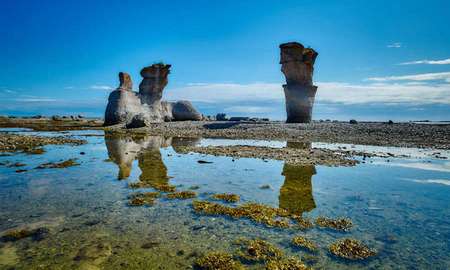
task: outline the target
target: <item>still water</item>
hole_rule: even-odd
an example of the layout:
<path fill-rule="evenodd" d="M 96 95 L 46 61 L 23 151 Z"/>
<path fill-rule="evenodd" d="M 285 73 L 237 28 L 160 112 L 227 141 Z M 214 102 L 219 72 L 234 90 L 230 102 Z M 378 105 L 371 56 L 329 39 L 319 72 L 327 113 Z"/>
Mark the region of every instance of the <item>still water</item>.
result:
<path fill-rule="evenodd" d="M 264 239 L 278 246 L 288 255 L 302 258 L 306 264 L 316 269 L 450 269 L 450 160 L 423 154 L 423 150 L 396 148 L 398 152 L 417 153 L 404 158 L 371 158 L 353 167 L 297 166 L 286 164 L 282 161 L 207 156 L 198 154 L 179 154 L 179 147 L 190 145 L 219 145 L 242 144 L 290 147 L 299 145 L 291 143 L 241 140 L 237 141 L 194 138 L 182 138 L 106 136 L 101 131 L 83 131 L 62 134 L 88 140 L 88 144 L 79 146 L 45 146 L 46 153 L 40 155 L 16 154 L 0 156 L 0 162 L 24 163 L 25 172 L 17 173 L 15 168 L 0 165 L 0 234 L 14 228 L 48 228 L 48 234 L 42 239 L 25 238 L 17 241 L 0 243 L 0 269 L 191 269 L 195 258 L 213 250 L 233 252 L 235 240 L 243 237 Z M 139 190 L 129 188 L 129 183 L 140 182 L 169 183 L 179 190 L 196 190 L 199 200 L 209 200 L 213 193 L 234 193 L 240 195 L 241 203 L 254 202 L 285 209 L 312 219 L 318 216 L 349 217 L 355 226 L 348 232 L 341 232 L 314 227 L 306 231 L 290 228 L 269 228 L 246 219 L 232 219 L 227 217 L 197 215 L 192 208 L 192 200 L 173 200 L 158 198 L 153 206 L 130 207 L 127 198 L 136 191 L 151 191 L 151 188 Z M 351 262 L 336 258 L 329 253 L 328 245 L 343 237 L 356 238 L 379 252 L 375 257 L 361 262 Z M 319 244 L 319 252 L 313 253 L 292 248 L 290 242 L 295 235 L 303 235 Z M 52 169 L 33 169 L 40 164 L 70 159 L 75 157 L 80 166 Z M 265 269 L 262 264 L 247 265 L 249 269 Z M 336 147 L 331 145 L 313 143 L 313 147 Z M 38 133 L 42 135 L 62 135 L 59 133 Z M 439 150 L 441 157 L 449 154 Z M 198 159 L 213 163 L 198 163 Z M 17 130 L 26 134 L 35 133 Z"/>

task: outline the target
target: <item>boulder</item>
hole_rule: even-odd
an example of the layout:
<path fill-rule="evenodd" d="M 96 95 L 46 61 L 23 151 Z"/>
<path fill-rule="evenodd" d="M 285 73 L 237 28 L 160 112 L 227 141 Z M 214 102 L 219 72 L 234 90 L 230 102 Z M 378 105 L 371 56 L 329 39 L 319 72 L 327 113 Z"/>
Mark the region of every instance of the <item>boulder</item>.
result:
<path fill-rule="evenodd" d="M 189 120 L 194 121 L 198 121 L 202 120 L 202 116 L 193 106 L 191 102 L 187 101 L 183 100 L 185 101 L 179 101 L 174 103 L 172 107 L 172 112 L 173 118 L 177 120 L 178 121 L 185 121 Z"/>

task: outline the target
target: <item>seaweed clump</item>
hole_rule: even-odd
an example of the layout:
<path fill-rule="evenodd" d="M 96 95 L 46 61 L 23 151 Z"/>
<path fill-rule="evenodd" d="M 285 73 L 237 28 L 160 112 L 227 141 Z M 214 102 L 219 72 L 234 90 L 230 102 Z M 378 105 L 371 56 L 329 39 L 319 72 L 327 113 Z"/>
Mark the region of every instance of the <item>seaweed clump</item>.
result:
<path fill-rule="evenodd" d="M 167 197 L 169 199 L 188 199 L 195 198 L 197 196 L 196 192 L 190 191 L 182 191 L 180 192 L 176 192 L 167 194 L 166 198 Z"/>
<path fill-rule="evenodd" d="M 317 250 L 318 248 L 316 244 L 310 240 L 305 237 L 301 236 L 297 236 L 292 239 L 292 244 L 297 247 L 303 248 L 312 252 L 318 251 Z"/>
<path fill-rule="evenodd" d="M 146 205 L 150 206 L 154 204 L 156 198 L 160 197 L 160 194 L 157 192 L 147 192 L 143 193 L 137 193 L 130 195 L 130 199 L 128 203 L 130 206 L 141 206 Z"/>
<path fill-rule="evenodd" d="M 205 201 L 194 201 L 193 206 L 194 210 L 198 213 L 208 215 L 225 215 L 229 216 L 233 218 L 249 218 L 255 222 L 264 224 L 270 227 L 275 227 L 286 228 L 290 226 L 290 223 L 288 217 L 289 215 L 287 211 L 283 209 L 271 207 L 255 203 L 248 203 L 235 207 L 231 207 L 216 203 Z"/>
<path fill-rule="evenodd" d="M 351 229 L 353 225 L 352 221 L 348 218 L 343 218 L 333 219 L 325 217 L 318 217 L 316 220 L 316 224 L 320 227 L 328 228 L 343 231 L 347 231 Z"/>
<path fill-rule="evenodd" d="M 314 226 L 313 224 L 310 220 L 299 215 L 293 215 L 290 217 L 296 221 L 298 226 L 300 230 L 306 230 L 312 228 Z"/>
<path fill-rule="evenodd" d="M 69 159 L 64 161 L 55 163 L 51 162 L 42 164 L 35 168 L 39 169 L 56 168 L 65 168 L 79 165 L 81 165 L 74 160 L 76 159 Z"/>
<path fill-rule="evenodd" d="M 309 269 L 302 261 L 296 258 L 292 257 L 287 258 L 275 260 L 269 260 L 266 264 L 266 270 L 304 270 Z"/>
<path fill-rule="evenodd" d="M 248 239 L 238 239 L 235 243 L 241 246 L 237 251 L 237 255 L 241 258 L 246 261 L 253 262 L 259 262 L 271 260 L 277 260 L 283 257 L 283 253 L 281 249 L 266 241 L 259 239 L 250 240 Z"/>
<path fill-rule="evenodd" d="M 225 202 L 234 203 L 238 202 L 240 200 L 240 196 L 236 194 L 230 194 L 232 193 L 226 194 L 228 193 L 224 193 L 220 194 L 216 194 L 212 195 L 212 198 L 217 200 L 221 200 Z"/>
<path fill-rule="evenodd" d="M 150 187 L 162 192 L 174 192 L 176 189 L 176 187 L 172 185 L 164 183 L 155 183 L 149 184 L 145 182 L 139 181 L 140 182 L 131 183 L 130 182 L 129 187 L 134 189 L 143 188 L 148 188 Z"/>
<path fill-rule="evenodd" d="M 372 250 L 365 245 L 359 241 L 355 239 L 345 238 L 346 239 L 341 239 L 332 244 L 329 248 L 330 252 L 334 255 L 345 259 L 354 260 L 362 260 L 372 256 L 376 255 L 376 251 Z"/>
<path fill-rule="evenodd" d="M 241 270 L 245 268 L 238 262 L 234 260 L 232 255 L 224 252 L 211 252 L 200 258 L 196 260 L 194 266 L 199 269 L 204 270 Z"/>

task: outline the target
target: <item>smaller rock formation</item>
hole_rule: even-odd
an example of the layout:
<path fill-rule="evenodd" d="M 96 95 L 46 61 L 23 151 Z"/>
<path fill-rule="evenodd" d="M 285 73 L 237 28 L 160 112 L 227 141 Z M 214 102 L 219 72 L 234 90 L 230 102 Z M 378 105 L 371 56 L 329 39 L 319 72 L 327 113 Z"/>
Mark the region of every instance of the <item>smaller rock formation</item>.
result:
<path fill-rule="evenodd" d="M 191 102 L 187 101 L 179 101 L 172 104 L 172 117 L 178 121 L 193 120 L 199 121 L 202 120 L 202 116 L 194 107 Z"/>
<path fill-rule="evenodd" d="M 140 73 L 143 79 L 139 85 L 139 93 L 132 91 L 132 81 L 129 74 L 122 72 L 119 73 L 119 79 L 120 83 L 119 87 L 110 94 L 105 113 L 105 126 L 122 123 L 126 124 L 127 128 L 133 128 L 146 126 L 150 123 L 168 121 L 183 121 L 187 120 L 198 121 L 202 119 L 202 115 L 197 111 L 189 101 L 184 101 L 172 102 L 162 101 L 163 91 L 168 82 L 168 77 L 171 65 L 167 65 L 162 63 L 157 63 L 142 69 Z"/>
<path fill-rule="evenodd" d="M 287 123 L 309 123 L 311 120 L 312 112 L 317 86 L 313 86 L 313 67 L 318 53 L 311 48 L 305 48 L 302 44 L 295 42 L 280 44 L 281 55 L 280 64 L 282 65 L 281 70 L 285 76 L 287 84 L 283 85 L 286 101 Z"/>

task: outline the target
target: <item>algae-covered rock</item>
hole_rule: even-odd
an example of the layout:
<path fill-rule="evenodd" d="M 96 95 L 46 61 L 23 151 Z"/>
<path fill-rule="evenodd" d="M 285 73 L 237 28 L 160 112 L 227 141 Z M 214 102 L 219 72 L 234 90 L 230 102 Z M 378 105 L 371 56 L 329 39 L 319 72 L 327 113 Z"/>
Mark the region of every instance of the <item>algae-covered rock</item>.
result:
<path fill-rule="evenodd" d="M 290 258 L 285 258 L 277 260 L 269 260 L 266 264 L 266 270 L 303 270 L 310 269 L 302 263 L 302 261 L 294 257 L 288 257 Z"/>
<path fill-rule="evenodd" d="M 67 160 L 60 162 L 51 162 L 42 164 L 36 167 L 38 169 L 59 168 L 64 168 L 81 165 L 74 160 L 76 159 L 69 159 Z"/>
<path fill-rule="evenodd" d="M 305 237 L 301 236 L 295 236 L 292 240 L 292 245 L 297 246 L 295 247 L 303 248 L 309 251 L 315 252 L 318 248 L 316 244 L 310 240 Z"/>
<path fill-rule="evenodd" d="M 320 227 L 328 228 L 336 230 L 345 231 L 347 231 L 351 229 L 353 225 L 352 221 L 348 218 L 339 218 L 335 219 L 324 217 L 318 217 L 316 220 L 316 224 Z"/>
<path fill-rule="evenodd" d="M 346 239 L 341 239 L 330 245 L 329 250 L 333 255 L 346 259 L 353 260 L 362 260 L 376 255 L 376 251 L 372 250 L 365 245 L 359 241 L 355 239 L 345 238 Z"/>
<path fill-rule="evenodd" d="M 227 193 L 224 193 L 220 194 L 216 194 L 212 195 L 212 198 L 217 200 L 221 200 L 225 202 L 229 202 L 234 203 L 239 201 L 240 200 L 240 196 L 236 194 Z"/>
<path fill-rule="evenodd" d="M 180 192 L 176 192 L 167 194 L 166 198 L 167 197 L 169 199 L 188 199 L 195 198 L 197 195 L 197 193 L 192 191 L 182 191 Z"/>
<path fill-rule="evenodd" d="M 224 252 L 211 252 L 200 258 L 196 260 L 194 265 L 197 269 L 206 270 L 240 270 L 245 268 L 238 262 L 234 260 L 232 255 Z"/>
<path fill-rule="evenodd" d="M 283 254 L 282 250 L 269 242 L 261 239 L 256 239 L 252 240 L 248 239 L 239 239 L 235 242 L 240 246 L 237 251 L 237 255 L 244 260 L 252 262 L 259 262 L 282 258 Z"/>

